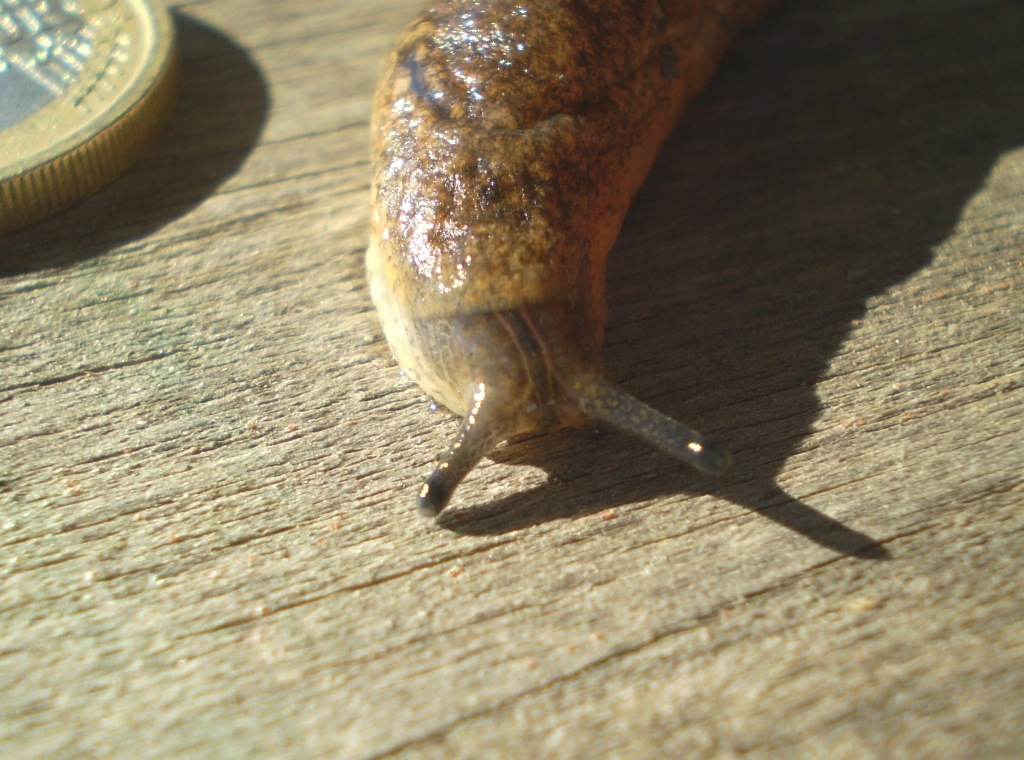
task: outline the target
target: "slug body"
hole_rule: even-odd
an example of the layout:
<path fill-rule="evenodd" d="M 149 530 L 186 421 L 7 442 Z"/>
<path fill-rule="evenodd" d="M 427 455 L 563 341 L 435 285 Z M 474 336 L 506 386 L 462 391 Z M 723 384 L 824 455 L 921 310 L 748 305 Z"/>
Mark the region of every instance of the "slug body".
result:
<path fill-rule="evenodd" d="M 436 515 L 447 503 L 455 486 L 490 449 L 511 436 L 593 421 L 623 429 L 708 472 L 719 472 L 729 463 L 725 450 L 614 387 L 599 359 L 605 324 L 605 262 L 631 201 L 687 101 L 704 87 L 737 25 L 755 17 L 768 0 L 451 0 L 431 5 L 397 42 L 378 92 L 374 112 L 373 229 L 366 258 L 371 292 L 387 339 L 400 365 L 425 391 L 465 419 L 455 441 L 419 494 L 420 511 Z"/>

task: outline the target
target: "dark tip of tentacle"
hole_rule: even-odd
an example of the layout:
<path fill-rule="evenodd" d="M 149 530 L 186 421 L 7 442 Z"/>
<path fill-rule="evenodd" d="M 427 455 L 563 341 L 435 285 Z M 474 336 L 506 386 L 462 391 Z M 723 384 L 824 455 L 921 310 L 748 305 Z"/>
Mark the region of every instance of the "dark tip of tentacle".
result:
<path fill-rule="evenodd" d="M 423 483 L 417 498 L 417 508 L 419 513 L 427 517 L 436 517 L 447 505 L 452 495 L 454 489 L 448 484 L 445 471 L 439 468 L 433 472 L 429 478 Z"/>
<path fill-rule="evenodd" d="M 690 442 L 689 448 L 694 451 L 694 455 L 690 462 L 700 471 L 710 475 L 720 475 L 727 471 L 732 465 L 732 456 L 726 447 L 716 439 L 710 438 L 703 438 L 699 441 Z"/>

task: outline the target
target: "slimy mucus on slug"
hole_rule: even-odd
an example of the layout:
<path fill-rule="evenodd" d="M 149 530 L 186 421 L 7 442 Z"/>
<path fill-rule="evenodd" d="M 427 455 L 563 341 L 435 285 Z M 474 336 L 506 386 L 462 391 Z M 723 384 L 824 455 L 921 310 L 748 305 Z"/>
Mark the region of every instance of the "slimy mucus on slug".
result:
<path fill-rule="evenodd" d="M 459 481 L 498 443 L 515 435 L 596 421 L 627 432 L 708 473 L 721 472 L 730 460 L 723 447 L 638 401 L 611 383 L 599 358 L 605 323 L 605 260 L 632 199 L 686 102 L 704 86 L 737 25 L 756 16 L 769 0 L 450 0 L 430 6 L 405 32 L 394 49 L 377 94 L 372 135 L 374 156 L 372 236 L 367 253 L 369 283 L 385 334 L 400 365 L 428 393 L 465 419 L 446 455 L 420 489 L 419 510 L 433 516 L 445 507 Z"/>

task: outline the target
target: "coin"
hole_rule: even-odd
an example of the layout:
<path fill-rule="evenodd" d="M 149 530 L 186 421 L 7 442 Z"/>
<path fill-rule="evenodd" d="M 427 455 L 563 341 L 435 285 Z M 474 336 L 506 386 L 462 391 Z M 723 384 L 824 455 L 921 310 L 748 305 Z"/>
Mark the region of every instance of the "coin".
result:
<path fill-rule="evenodd" d="M 176 78 L 173 26 L 167 10 L 153 0 L 0 0 L 0 233 L 22 227 L 61 210 L 116 178 L 153 142 L 173 108 Z"/>

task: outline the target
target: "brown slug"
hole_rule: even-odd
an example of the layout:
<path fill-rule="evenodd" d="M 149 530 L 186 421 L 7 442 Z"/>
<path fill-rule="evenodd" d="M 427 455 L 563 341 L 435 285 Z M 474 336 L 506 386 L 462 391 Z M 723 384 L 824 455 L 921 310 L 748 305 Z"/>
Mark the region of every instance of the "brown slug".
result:
<path fill-rule="evenodd" d="M 731 460 L 724 447 L 658 412 L 613 385 L 599 358 L 605 323 L 605 261 L 631 201 L 687 101 L 703 88 L 738 24 L 752 20 L 770 0 L 449 0 L 432 4 L 404 33 L 393 51 L 376 98 L 372 134 L 374 156 L 372 236 L 367 253 L 369 284 L 385 335 L 400 365 L 425 391 L 465 419 L 449 450 L 419 491 L 418 505 L 422 513 L 434 516 L 445 507 L 458 483 L 495 445 L 513 436 L 593 421 L 628 432 L 707 473 L 721 473 Z"/>

